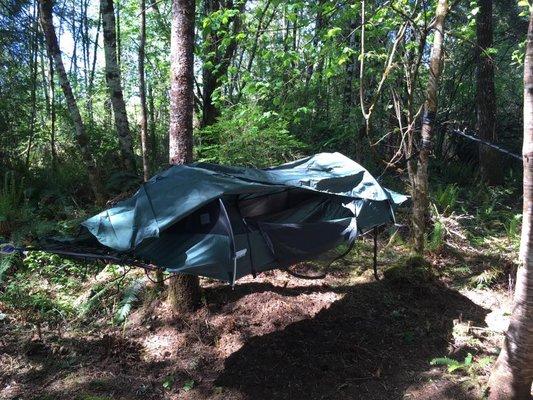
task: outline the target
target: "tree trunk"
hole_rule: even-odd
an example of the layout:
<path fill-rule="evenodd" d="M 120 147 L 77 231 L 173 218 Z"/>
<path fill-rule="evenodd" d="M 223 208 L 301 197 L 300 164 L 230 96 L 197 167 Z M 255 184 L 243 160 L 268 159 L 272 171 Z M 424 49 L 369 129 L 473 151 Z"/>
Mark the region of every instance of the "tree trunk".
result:
<path fill-rule="evenodd" d="M 233 24 L 231 31 L 231 38 L 230 43 L 226 45 L 224 52 L 220 50 L 222 40 L 216 31 L 207 33 L 204 38 L 204 41 L 207 45 L 208 51 L 212 56 L 208 57 L 204 62 L 202 73 L 203 88 L 202 93 L 202 112 L 201 127 L 212 125 L 221 114 L 213 102 L 212 98 L 214 93 L 221 85 L 221 78 L 226 76 L 236 51 L 237 47 L 236 35 L 240 32 L 242 23 L 241 16 L 247 1 L 242 1 L 239 5 L 239 13 L 232 17 L 230 23 Z M 205 14 L 208 15 L 219 10 L 220 6 L 219 0 L 205 0 Z M 231 10 L 234 6 L 234 2 L 230 0 L 223 7 Z M 211 66 L 206 66 L 206 61 L 211 61 Z"/>
<path fill-rule="evenodd" d="M 57 165 L 56 138 L 56 124 L 55 101 L 55 91 L 54 72 L 54 68 L 53 61 L 54 60 L 50 59 L 49 64 L 50 86 L 50 92 L 49 96 L 50 100 L 50 120 L 51 124 L 50 129 L 50 146 L 52 162 L 52 168 L 55 169 Z"/>
<path fill-rule="evenodd" d="M 113 0 L 100 0 L 100 9 L 103 25 L 104 48 L 105 60 L 106 80 L 112 105 L 116 129 L 119 139 L 121 156 L 124 167 L 127 171 L 135 172 L 135 161 L 132 143 L 132 138 L 129 126 L 125 102 L 124 102 L 119 65 L 117 59 L 117 41 Z"/>
<path fill-rule="evenodd" d="M 496 142 L 496 106 L 494 76 L 494 59 L 486 52 L 492 47 L 493 41 L 493 29 L 492 18 L 493 0 L 478 0 L 479 11 L 476 20 L 477 48 L 476 95 L 477 119 L 477 130 L 481 139 L 491 142 Z M 502 169 L 500 165 L 499 155 L 497 151 L 481 144 L 479 146 L 479 165 L 482 176 L 486 183 L 493 185 L 502 184 Z"/>
<path fill-rule="evenodd" d="M 195 0 L 172 0 L 171 56 L 170 118 L 169 139 L 169 164 L 180 164 L 192 162 L 193 153 L 193 118 L 194 96 L 193 80 L 194 44 Z M 174 309 L 178 311 L 191 310 L 199 303 L 200 292 L 199 287 L 199 280 L 197 276 L 180 274 L 172 277 L 169 282 L 169 300 Z"/>
<path fill-rule="evenodd" d="M 518 269 L 517 274 L 513 309 L 508 330 L 500 353 L 489 381 L 490 393 L 489 400 L 530 400 L 533 380 L 533 11 L 530 12 L 529 25 L 524 66 L 524 110 L 523 121 L 524 125 L 523 152 L 523 219 L 521 235 L 520 256 L 522 264 Z"/>
<path fill-rule="evenodd" d="M 29 169 L 31 154 L 31 150 L 35 133 L 35 124 L 37 112 L 36 96 L 37 88 L 38 60 L 38 9 L 36 0 L 33 5 L 33 31 L 31 55 L 30 69 L 31 75 L 31 109 L 29 127 L 30 127 L 30 131 L 27 149 L 26 160 L 26 169 Z"/>
<path fill-rule="evenodd" d="M 101 25 L 101 14 L 99 13 L 94 42 L 93 56 L 92 63 L 90 71 L 87 92 L 87 103 L 89 118 L 91 122 L 94 122 L 93 107 L 92 99 L 93 95 L 94 81 L 96 66 L 98 47 L 99 37 Z"/>
<path fill-rule="evenodd" d="M 414 244 L 414 248 L 417 253 L 422 254 L 424 249 L 426 229 L 429 217 L 428 172 L 429 157 L 432 149 L 433 130 L 437 109 L 437 96 L 438 82 L 442 71 L 443 61 L 444 23 L 448 8 L 447 0 L 439 0 L 437 6 L 434 26 L 435 32 L 433 45 L 430 58 L 430 63 L 428 83 L 424 108 L 424 115 L 422 123 L 420 149 L 415 172 L 412 181 L 411 191 L 413 208 L 412 213 L 412 221 Z"/>
<path fill-rule="evenodd" d="M 146 8 L 145 0 L 141 0 L 140 3 L 141 8 L 140 17 L 140 36 L 138 56 L 139 86 L 141 109 L 140 134 L 142 154 L 143 176 L 146 182 L 149 178 L 148 145 L 148 117 L 146 97 L 145 68 L 145 54 L 146 32 L 146 15 L 145 6 Z"/>
<path fill-rule="evenodd" d="M 65 97 L 69 113 L 75 128 L 75 137 L 87 169 L 92 189 L 98 203 L 102 202 L 103 198 L 103 193 L 97 168 L 92 156 L 89 143 L 77 104 L 62 61 L 61 53 L 58 42 L 53 23 L 52 12 L 52 0 L 39 0 L 40 8 L 40 16 L 41 24 L 47 45 L 48 52 L 50 56 L 54 61 L 55 67 L 63 93 Z"/>
<path fill-rule="evenodd" d="M 156 135 L 156 126 L 155 109 L 153 92 L 152 85 L 149 80 L 147 85 L 148 95 L 148 105 L 149 125 L 151 148 L 151 154 L 152 168 L 154 168 L 157 163 L 158 157 L 157 144 L 158 146 Z"/>

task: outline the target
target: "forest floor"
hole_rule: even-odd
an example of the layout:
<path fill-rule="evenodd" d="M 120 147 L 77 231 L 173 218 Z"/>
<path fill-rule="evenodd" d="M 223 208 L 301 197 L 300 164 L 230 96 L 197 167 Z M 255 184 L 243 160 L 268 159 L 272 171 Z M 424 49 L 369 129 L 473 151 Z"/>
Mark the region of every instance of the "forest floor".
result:
<path fill-rule="evenodd" d="M 509 279 L 516 265 L 505 238 L 496 238 L 476 247 L 462 240 L 458 228 L 448 223 L 450 237 L 427 256 L 431 267 L 426 268 L 409 258 L 402 240 L 385 238 L 380 255 L 380 270 L 398 265 L 377 282 L 372 276 L 370 243 L 362 242 L 356 255 L 337 263 L 325 279 L 311 281 L 295 278 L 282 271 L 273 271 L 240 280 L 234 290 L 225 284 L 203 279 L 203 307 L 188 315 L 174 315 L 164 302 L 145 295 L 124 324 L 117 326 L 101 320 L 69 322 L 57 329 L 43 327 L 42 340 L 37 338 L 34 327 L 18 314 L 0 306 L 0 399 L 63 399 L 86 400 L 139 399 L 474 399 L 483 398 L 489 371 L 498 353 L 510 310 Z"/>

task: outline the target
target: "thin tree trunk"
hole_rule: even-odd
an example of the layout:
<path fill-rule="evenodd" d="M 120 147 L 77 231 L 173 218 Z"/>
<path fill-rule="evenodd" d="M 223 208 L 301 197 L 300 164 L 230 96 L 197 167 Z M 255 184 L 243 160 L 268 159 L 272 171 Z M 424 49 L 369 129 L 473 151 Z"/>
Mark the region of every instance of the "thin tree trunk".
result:
<path fill-rule="evenodd" d="M 514 298 L 513 309 L 508 330 L 500 353 L 489 381 L 490 391 L 489 400 L 530 400 L 533 380 L 533 11 L 530 11 L 524 69 L 523 160 L 523 213 L 520 252 L 520 258 L 523 264 L 518 268 Z"/>
<path fill-rule="evenodd" d="M 50 132 L 50 145 L 52 161 L 52 168 L 56 169 L 55 168 L 57 164 L 57 155 L 55 141 L 56 143 L 56 136 L 55 132 L 56 128 L 56 123 L 55 100 L 55 92 L 54 69 L 54 65 L 52 59 L 50 59 L 49 67 L 50 81 L 50 96 L 49 94 L 50 102 L 50 119 L 51 123 Z"/>
<path fill-rule="evenodd" d="M 193 155 L 193 142 L 192 138 L 193 128 L 194 89 L 193 85 L 194 63 L 194 33 L 195 11 L 195 0 L 172 0 L 171 56 L 170 118 L 169 141 L 169 163 L 175 164 L 191 163 Z M 172 277 L 169 282 L 169 300 L 175 310 L 192 310 L 199 302 L 199 278 L 192 275 L 179 274 Z"/>
<path fill-rule="evenodd" d="M 448 8 L 447 0 L 439 0 L 437 6 L 434 26 L 435 30 L 433 45 L 430 58 L 430 66 L 424 113 L 422 124 L 420 149 L 416 169 L 412 181 L 413 182 L 411 190 L 413 207 L 412 214 L 412 220 L 414 244 L 414 248 L 417 253 L 422 254 L 424 249 L 426 229 L 429 216 L 428 171 L 429 157 L 432 149 L 433 131 L 437 109 L 437 104 L 438 82 L 442 71 L 443 61 L 444 23 Z"/>
<path fill-rule="evenodd" d="M 477 52 L 476 91 L 477 125 L 477 129 L 481 138 L 490 142 L 496 142 L 496 104 L 494 78 L 494 59 L 486 52 L 492 47 L 493 41 L 493 25 L 492 18 L 493 0 L 478 0 L 479 11 L 476 16 Z M 500 163 L 500 158 L 498 152 L 484 145 L 479 145 L 479 160 L 480 170 L 483 178 L 489 185 L 497 185 L 502 183 L 502 169 Z"/>
<path fill-rule="evenodd" d="M 323 8 L 325 0 L 317 0 L 317 8 L 315 22 L 315 26 L 313 40 L 313 45 L 317 50 L 320 40 L 320 34 L 323 28 L 324 23 L 323 12 Z M 306 85 L 309 83 L 315 70 L 314 63 L 310 63 L 307 68 L 306 75 Z M 323 66 L 323 61 L 320 56 L 318 63 L 318 66 L 321 70 Z"/>
<path fill-rule="evenodd" d="M 90 72 L 88 85 L 87 92 L 88 100 L 87 98 L 88 110 L 89 118 L 91 122 L 94 122 L 93 109 L 93 105 L 92 101 L 94 84 L 94 78 L 96 69 L 96 65 L 98 48 L 99 37 L 101 25 L 102 18 L 100 13 L 99 13 L 94 44 L 92 64 Z"/>
<path fill-rule="evenodd" d="M 129 126 L 125 102 L 123 96 L 119 64 L 117 60 L 117 41 L 113 0 L 100 0 L 100 9 L 103 25 L 104 44 L 106 79 L 112 105 L 116 129 L 119 139 L 121 155 L 125 170 L 135 172 L 135 159 L 133 151 L 132 138 Z"/>
<path fill-rule="evenodd" d="M 65 70 L 53 23 L 52 12 L 52 0 L 39 0 L 40 6 L 40 21 L 47 45 L 49 55 L 53 58 L 61 87 L 65 97 L 69 113 L 75 128 L 75 137 L 83 159 L 87 169 L 92 189 L 98 203 L 103 200 L 103 193 L 97 168 L 90 149 L 89 142 L 73 92 Z"/>
<path fill-rule="evenodd" d="M 151 153 L 152 169 L 156 164 L 157 166 L 158 154 L 157 148 L 156 127 L 155 108 L 152 84 L 150 84 L 150 80 L 148 80 L 148 86 L 147 84 L 148 94 L 148 103 L 149 127 L 151 147 Z"/>
<path fill-rule="evenodd" d="M 140 134 L 142 154 L 143 173 L 144 181 L 149 179 L 148 145 L 148 117 L 146 97 L 145 68 L 145 54 L 146 32 L 146 21 L 145 0 L 141 0 L 140 3 L 141 8 L 140 17 L 140 37 L 138 55 L 139 86 L 141 109 Z"/>
<path fill-rule="evenodd" d="M 342 118 L 346 129 L 351 130 L 351 127 L 355 125 L 352 116 L 354 109 L 355 102 L 354 101 L 353 81 L 357 71 L 357 58 L 355 54 L 356 40 L 356 21 L 354 19 L 350 21 L 348 36 L 348 48 L 354 51 L 354 53 L 350 55 L 346 65 L 346 75 L 344 89 L 344 107 L 342 113 Z M 361 161 L 361 136 L 358 134 L 355 135 L 355 149 L 353 149 L 357 161 Z"/>
<path fill-rule="evenodd" d="M 121 70 L 121 65 L 122 67 L 121 60 L 122 53 L 121 32 L 121 22 L 120 11 L 121 7 L 120 0 L 117 0 L 116 15 L 116 29 L 115 34 L 117 39 L 116 44 L 117 42 L 117 49 L 116 53 L 117 57 L 117 63 L 119 71 Z"/>
<path fill-rule="evenodd" d="M 26 160 L 26 169 L 30 168 L 29 167 L 31 155 L 31 149 L 35 133 L 35 122 L 37 113 L 36 94 L 37 89 L 38 59 L 38 10 L 37 3 L 35 0 L 33 14 L 33 32 L 32 43 L 31 66 L 31 99 L 30 128 L 30 132 L 27 149 Z"/>

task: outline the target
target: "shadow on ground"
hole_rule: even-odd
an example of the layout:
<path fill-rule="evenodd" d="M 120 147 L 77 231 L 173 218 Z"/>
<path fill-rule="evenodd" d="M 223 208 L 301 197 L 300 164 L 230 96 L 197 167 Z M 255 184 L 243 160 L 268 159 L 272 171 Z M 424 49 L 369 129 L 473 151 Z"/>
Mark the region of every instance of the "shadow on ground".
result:
<path fill-rule="evenodd" d="M 214 342 L 199 337 L 181 348 L 170 348 L 169 351 L 181 353 L 180 359 L 190 366 L 184 369 L 170 359 L 160 362 L 145 362 L 142 356 L 143 348 L 137 340 L 120 337 L 120 333 L 95 339 L 81 333 L 76 340 L 60 342 L 64 348 L 36 348 L 21 358 L 18 339 L 14 336 L 0 348 L 9 359 L 23 359 L 22 368 L 15 370 L 0 366 L 0 391 L 12 382 L 17 382 L 26 388 L 10 398 L 27 399 L 91 398 L 88 394 L 107 399 L 270 399 L 381 399 L 385 400 L 411 398 L 439 400 L 446 399 L 473 399 L 476 395 L 461 386 L 432 373 L 429 360 L 447 355 L 455 319 L 470 320 L 482 327 L 486 311 L 458 293 L 439 284 L 401 285 L 383 281 L 344 286 L 315 285 L 291 287 L 256 281 L 240 285 L 234 292 L 227 286 L 207 287 L 205 295 L 209 303 L 207 314 L 224 317 L 224 321 L 243 317 L 236 305 L 246 298 L 257 311 L 280 298 L 296 302 L 303 308 L 310 297 L 301 294 L 335 292 L 343 297 L 311 317 L 294 322 L 290 315 L 275 316 L 288 322 L 273 332 L 246 338 L 242 347 L 224 360 Z M 167 375 L 176 378 L 175 390 L 163 390 L 162 383 Z M 189 379 L 195 379 L 195 389 L 185 392 L 177 386 Z M 183 333 L 184 325 L 177 323 L 166 327 Z M 200 360 L 193 366 L 188 360 Z"/>
<path fill-rule="evenodd" d="M 409 397 L 443 399 L 468 399 L 476 396 L 460 386 L 443 381 L 428 385 L 431 359 L 447 355 L 454 319 L 471 320 L 481 326 L 487 311 L 456 292 L 441 285 L 420 286 L 395 286 L 380 281 L 335 289 L 345 297 L 318 313 L 314 318 L 291 324 L 283 330 L 252 338 L 238 351 L 232 354 L 225 362 L 225 369 L 214 384 L 232 390 L 236 389 L 251 399 L 400 399 Z"/>

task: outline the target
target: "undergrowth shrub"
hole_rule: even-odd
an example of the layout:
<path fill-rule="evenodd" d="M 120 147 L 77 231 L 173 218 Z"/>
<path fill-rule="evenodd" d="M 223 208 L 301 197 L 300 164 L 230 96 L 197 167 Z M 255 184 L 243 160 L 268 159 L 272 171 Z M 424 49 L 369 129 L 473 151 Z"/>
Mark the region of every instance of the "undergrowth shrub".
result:
<path fill-rule="evenodd" d="M 437 278 L 432 270 L 430 263 L 422 257 L 418 256 L 412 256 L 406 259 L 401 260 L 395 265 L 389 268 L 384 271 L 384 276 L 388 282 L 401 286 L 405 285 L 417 287 L 419 286 L 423 286 L 428 283 L 434 282 Z"/>
<path fill-rule="evenodd" d="M 222 115 L 214 125 L 204 128 L 196 132 L 196 144 L 197 160 L 205 162 L 262 167 L 274 165 L 292 160 L 301 155 L 304 145 L 288 132 L 288 122 L 275 112 L 263 110 L 259 105 L 239 105 L 224 111 Z"/>
<path fill-rule="evenodd" d="M 448 214 L 456 208 L 458 202 L 459 192 L 459 187 L 455 184 L 449 184 L 445 185 L 438 185 L 433 194 L 433 201 L 440 213 L 444 214 Z"/>
<path fill-rule="evenodd" d="M 0 235 L 6 238 L 10 237 L 17 225 L 20 224 L 27 214 L 27 208 L 25 200 L 23 180 L 16 176 L 15 172 L 6 172 L 0 184 Z"/>

